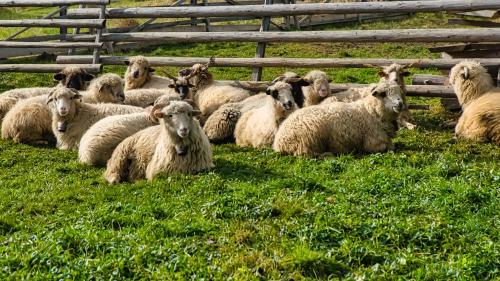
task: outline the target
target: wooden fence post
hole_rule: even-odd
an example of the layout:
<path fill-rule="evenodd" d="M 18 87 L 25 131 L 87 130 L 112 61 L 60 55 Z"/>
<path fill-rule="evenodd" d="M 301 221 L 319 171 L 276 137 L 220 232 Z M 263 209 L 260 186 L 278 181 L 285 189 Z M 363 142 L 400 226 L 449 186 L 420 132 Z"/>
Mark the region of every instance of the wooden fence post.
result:
<path fill-rule="evenodd" d="M 191 26 L 197 26 L 197 18 L 195 17 L 191 17 Z M 197 0 L 191 0 L 190 2 L 191 6 L 196 7 L 197 5 Z"/>
<path fill-rule="evenodd" d="M 98 64 L 100 61 L 100 54 L 101 48 L 97 47 L 95 47 L 93 53 L 93 64 Z M 95 43 L 101 43 L 101 39 L 103 31 L 103 28 L 102 27 L 96 29 Z M 99 19 L 105 19 L 106 17 L 106 6 L 107 5 L 104 4 L 100 5 L 100 10 Z"/>
<path fill-rule="evenodd" d="M 265 55 L 266 43 L 264 42 L 259 42 L 257 45 L 256 54 L 255 58 L 263 58 Z M 269 29 L 271 21 L 270 17 L 266 16 L 267 17 L 263 17 L 261 26 L 260 31 L 260 32 L 264 32 L 269 31 Z M 255 81 L 260 81 L 262 78 L 262 67 L 255 67 L 253 70 L 252 76 L 252 80 Z M 273 1 L 274 0 L 265 0 L 264 4 L 267 5 L 272 5 Z"/>
<path fill-rule="evenodd" d="M 67 15 L 67 7 L 65 6 L 61 6 L 60 9 L 59 14 L 62 18 L 63 17 Z M 67 27 L 60 27 L 60 35 L 62 35 L 66 36 L 67 34 Z M 65 41 L 65 39 L 64 39 L 60 41 Z"/>

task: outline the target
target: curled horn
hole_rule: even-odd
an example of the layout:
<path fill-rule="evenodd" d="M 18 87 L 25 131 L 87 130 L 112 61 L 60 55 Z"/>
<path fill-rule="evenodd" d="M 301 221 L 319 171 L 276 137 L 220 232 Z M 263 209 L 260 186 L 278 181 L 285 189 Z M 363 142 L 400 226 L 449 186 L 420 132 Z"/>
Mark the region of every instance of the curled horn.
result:
<path fill-rule="evenodd" d="M 178 79 L 167 72 L 166 71 L 162 71 L 163 74 L 167 77 L 171 79 L 172 79 L 175 83 Z"/>
<path fill-rule="evenodd" d="M 271 84 L 274 84 L 279 81 L 283 81 L 286 77 L 285 75 L 280 75 L 272 81 Z"/>
<path fill-rule="evenodd" d="M 207 63 L 208 64 L 205 64 L 204 68 L 207 69 L 214 64 L 215 64 L 215 58 L 216 57 L 212 56 Z"/>

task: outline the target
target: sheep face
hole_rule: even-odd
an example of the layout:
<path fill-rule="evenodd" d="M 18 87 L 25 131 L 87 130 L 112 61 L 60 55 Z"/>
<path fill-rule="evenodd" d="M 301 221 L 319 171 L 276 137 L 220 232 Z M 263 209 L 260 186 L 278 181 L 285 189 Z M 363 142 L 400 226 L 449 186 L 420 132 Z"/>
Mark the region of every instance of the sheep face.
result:
<path fill-rule="evenodd" d="M 67 115 L 76 110 L 74 105 L 76 100 L 81 100 L 82 96 L 77 92 L 72 89 L 64 88 L 59 88 L 50 93 L 49 95 L 47 103 L 53 103 L 53 108 L 56 114 L 63 117 Z"/>
<path fill-rule="evenodd" d="M 304 96 L 302 87 L 308 86 L 311 84 L 299 75 L 293 72 L 287 72 L 275 79 L 273 82 L 282 81 L 291 85 L 292 87 L 292 91 L 293 97 L 298 107 L 302 107 L 304 103 Z"/>
<path fill-rule="evenodd" d="M 128 81 L 145 82 L 152 74 L 155 70 L 151 68 L 149 63 L 147 59 L 141 56 L 132 57 L 129 61 L 125 61 L 125 64 L 128 66 L 126 71 L 125 76 Z"/>
<path fill-rule="evenodd" d="M 384 105 L 386 112 L 393 114 L 398 114 L 404 109 L 404 104 L 401 91 L 401 87 L 393 82 L 391 83 L 379 83 L 372 91 L 372 95 L 382 101 Z"/>
<path fill-rule="evenodd" d="M 165 104 L 158 104 L 153 107 L 152 113 L 160 122 L 164 126 L 167 131 L 173 135 L 177 135 L 179 138 L 183 139 L 188 137 L 192 128 L 193 121 L 193 117 L 198 116 L 201 112 L 194 110 L 192 106 L 186 102 L 180 101 L 172 101 Z"/>
<path fill-rule="evenodd" d="M 84 90 L 86 86 L 87 82 L 91 81 L 95 77 L 78 67 L 66 67 L 60 72 L 54 75 L 54 80 L 59 81 L 61 85 L 62 85 L 68 88 L 72 88 L 76 90 Z"/>
<path fill-rule="evenodd" d="M 330 87 L 329 81 L 325 79 L 319 79 L 315 80 L 312 86 L 314 90 L 314 92 L 318 93 L 319 96 L 324 98 L 325 97 L 326 97 L 331 94 L 329 93 L 331 92 Z"/>
<path fill-rule="evenodd" d="M 189 96 L 191 92 L 191 88 L 195 87 L 188 81 L 190 80 L 185 77 L 180 77 L 174 78 L 172 83 L 168 85 L 170 86 L 168 87 L 174 89 L 177 94 L 179 94 L 179 95 L 181 99 L 185 99 Z"/>
<path fill-rule="evenodd" d="M 411 75 L 411 73 L 405 70 L 405 67 L 401 65 L 397 64 L 392 64 L 392 65 L 385 67 L 378 73 L 381 78 L 384 78 L 389 81 L 397 83 L 399 85 L 404 85 L 404 77 Z"/>
<path fill-rule="evenodd" d="M 463 105 L 473 100 L 486 92 L 493 87 L 493 81 L 490 74 L 487 71 L 479 62 L 471 60 L 465 60 L 453 67 L 450 72 L 449 81 L 453 86 L 460 103 Z"/>
<path fill-rule="evenodd" d="M 290 111 L 294 109 L 295 105 L 295 103 L 292 92 L 292 86 L 284 82 L 279 81 L 274 84 L 267 89 L 266 94 L 272 97 L 276 102 L 279 105 L 286 111 Z"/>
<path fill-rule="evenodd" d="M 123 86 L 121 79 L 119 81 L 115 80 L 104 83 L 100 85 L 98 91 L 98 95 L 100 99 L 100 102 L 107 103 L 123 103 L 125 99 L 125 96 Z"/>

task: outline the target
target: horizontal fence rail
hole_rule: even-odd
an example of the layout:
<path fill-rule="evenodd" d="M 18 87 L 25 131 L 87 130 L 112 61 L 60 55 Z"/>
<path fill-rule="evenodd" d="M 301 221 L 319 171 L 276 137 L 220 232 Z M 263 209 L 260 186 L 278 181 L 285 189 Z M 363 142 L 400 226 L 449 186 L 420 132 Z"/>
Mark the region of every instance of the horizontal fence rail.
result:
<path fill-rule="evenodd" d="M 230 67 L 294 67 L 305 68 L 330 67 L 363 68 L 377 66 L 386 66 L 395 63 L 403 65 L 410 65 L 414 68 L 426 68 L 449 69 L 464 59 L 382 59 L 338 58 L 313 59 L 305 58 L 214 58 L 213 66 Z M 146 57 L 152 66 L 169 66 L 186 67 L 198 63 L 207 63 L 210 58 L 194 57 Z M 74 56 L 58 56 L 56 61 L 61 64 L 88 63 L 92 62 L 92 56 L 86 55 L 78 55 Z M 105 65 L 124 65 L 126 60 L 132 58 L 128 56 L 101 56 L 101 63 Z M 477 59 L 484 67 L 496 69 L 500 67 L 500 59 Z"/>
<path fill-rule="evenodd" d="M 0 72 L 20 72 L 43 73 L 55 73 L 59 72 L 68 65 L 54 64 L 0 64 Z M 100 73 L 102 70 L 102 64 L 72 64 L 75 66 L 85 70 L 90 73 Z"/>
<path fill-rule="evenodd" d="M 490 28 L 480 28 L 476 29 L 430 29 L 426 30 L 418 29 L 380 30 L 329 31 L 265 32 L 191 32 L 187 33 L 177 32 L 150 32 L 128 33 L 107 33 L 102 35 L 102 40 L 106 42 L 146 42 L 159 41 L 167 43 L 170 42 L 486 42 L 500 42 L 500 29 Z M 67 39 L 78 41 L 88 41 L 94 40 L 95 36 L 91 35 L 68 35 Z"/>
<path fill-rule="evenodd" d="M 67 27 L 90 28 L 101 28 L 105 27 L 106 20 L 96 19 L 74 19 L 70 20 L 66 19 L 26 19 L 22 20 L 0 20 L 0 27 Z"/>
<path fill-rule="evenodd" d="M 441 0 L 439 1 L 411 1 L 377 2 L 332 3 L 310 4 L 290 4 L 256 5 L 214 6 L 158 7 L 118 8 L 112 8 L 107 10 L 107 18 L 169 18 L 192 17 L 217 17 L 240 16 L 288 16 L 305 15 L 328 14 L 347 14 L 370 13 L 402 13 L 425 12 L 438 12 L 447 11 L 451 12 L 483 10 L 488 9 L 500 9 L 500 1 L 496 0 L 474 0 L 470 1 L 456 0 Z M 98 16 L 99 10 L 81 9 L 68 10 L 68 17 L 85 17 L 90 18 Z"/>
<path fill-rule="evenodd" d="M 29 42 L 7 41 L 0 41 L 0 48 L 60 48 L 64 49 L 73 48 L 101 48 L 104 43 L 82 42 Z"/>
<path fill-rule="evenodd" d="M 58 6 L 77 5 L 81 4 L 94 5 L 105 5 L 110 4 L 110 0 L 35 0 L 0 0 L 0 7 L 51 7 Z"/>

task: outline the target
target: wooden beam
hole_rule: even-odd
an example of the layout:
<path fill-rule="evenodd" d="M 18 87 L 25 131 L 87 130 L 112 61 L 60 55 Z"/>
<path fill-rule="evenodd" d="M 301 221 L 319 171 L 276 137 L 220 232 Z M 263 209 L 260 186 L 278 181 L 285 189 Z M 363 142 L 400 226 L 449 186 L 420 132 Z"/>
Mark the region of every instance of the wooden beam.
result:
<path fill-rule="evenodd" d="M 0 0 L 0 7 L 50 7 L 57 6 L 76 5 L 81 4 L 96 5 L 109 4 L 111 0 Z"/>
<path fill-rule="evenodd" d="M 214 6 L 158 7 L 116 8 L 108 9 L 108 18 L 163 18 L 216 17 L 239 16 L 285 16 L 304 15 L 327 14 L 348 14 L 371 13 L 394 13 L 460 11 L 472 11 L 488 9 L 500 9 L 500 2 L 496 0 L 471 0 L 467 1 L 459 0 L 441 0 L 439 1 L 414 1 L 368 2 L 332 3 L 304 4 L 277 4 L 270 7 L 263 5 Z M 87 15 L 90 17 L 98 15 L 93 11 L 76 10 L 71 12 L 72 14 Z"/>
<path fill-rule="evenodd" d="M 498 29 L 480 28 L 482 29 L 411 29 L 389 30 L 363 30 L 341 31 L 273 32 L 214 32 L 210 33 L 202 32 L 193 32 L 184 34 L 176 32 L 151 32 L 129 33 L 111 33 L 103 34 L 102 41 L 113 42 L 138 42 L 159 41 L 168 43 L 189 42 L 274 42 L 383 42 L 486 42 L 500 42 L 500 33 Z M 68 39 L 75 41 L 86 41 L 93 40 L 96 36 L 82 35 L 68 35 Z"/>
<path fill-rule="evenodd" d="M 97 19 L 80 19 L 82 20 L 74 19 L 24 19 L 22 20 L 0 20 L 0 27 L 57 27 L 61 28 L 74 27 L 82 27 L 97 28 L 101 28 L 105 26 L 105 20 Z"/>
<path fill-rule="evenodd" d="M 102 47 L 103 43 L 81 42 L 32 42 L 10 41 L 0 41 L 0 48 L 61 48 L 65 49 L 78 48 L 91 48 Z"/>
<path fill-rule="evenodd" d="M 415 85 L 444 85 L 448 83 L 448 77 L 440 75 L 417 74 L 416 74 L 412 76 L 412 84 Z"/>
<path fill-rule="evenodd" d="M 466 50 L 500 50 L 500 43 L 467 43 L 463 44 L 456 44 L 443 46 L 433 47 L 429 48 L 430 51 L 434 53 L 445 52 L 468 51 Z"/>
<path fill-rule="evenodd" d="M 19 72 L 42 73 L 55 73 L 59 72 L 68 65 L 52 64 L 0 64 L 0 72 Z M 102 65 L 98 64 L 97 65 L 89 64 L 74 64 L 74 66 L 80 67 L 88 72 L 93 73 L 100 73 L 102 70 Z"/>
<path fill-rule="evenodd" d="M 372 66 L 386 66 L 395 63 L 404 65 L 411 64 L 413 68 L 433 68 L 449 70 L 464 59 L 381 59 L 337 58 L 316 59 L 306 58 L 214 58 L 214 65 L 221 67 L 248 67 L 252 68 L 256 66 L 265 67 L 287 67 L 310 68 L 325 68 L 329 67 L 350 68 L 368 68 Z M 152 66 L 173 66 L 182 67 L 191 66 L 197 63 L 207 63 L 210 58 L 198 57 L 147 57 Z M 76 56 L 57 56 L 57 63 L 65 64 L 80 63 L 90 63 L 93 56 L 79 55 Z M 109 65 L 124 65 L 125 61 L 130 59 L 131 56 L 102 56 L 102 64 Z M 477 59 L 483 66 L 493 69 L 498 69 L 500 66 L 500 59 Z"/>

